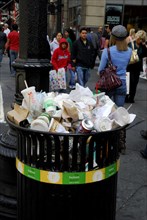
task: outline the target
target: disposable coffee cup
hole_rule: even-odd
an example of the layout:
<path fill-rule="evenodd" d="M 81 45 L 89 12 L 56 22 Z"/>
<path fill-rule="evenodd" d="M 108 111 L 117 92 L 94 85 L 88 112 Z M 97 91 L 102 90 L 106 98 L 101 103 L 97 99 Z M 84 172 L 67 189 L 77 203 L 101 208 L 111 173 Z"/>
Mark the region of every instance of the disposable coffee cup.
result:
<path fill-rule="evenodd" d="M 112 113 L 111 113 L 109 118 L 112 119 L 114 119 L 117 123 L 118 124 L 121 126 L 123 126 L 129 123 L 130 119 L 130 116 L 127 110 L 123 107 L 119 107 Z"/>
<path fill-rule="evenodd" d="M 99 117 L 95 119 L 94 122 L 94 129 L 98 131 L 98 132 L 107 131 L 112 129 L 113 121 L 114 120 L 111 120 L 107 117 Z"/>
<path fill-rule="evenodd" d="M 31 87 L 29 87 L 21 91 L 22 94 L 24 98 L 28 108 L 30 109 L 32 105 L 36 104 L 37 102 L 37 95 L 35 89 L 35 87 L 33 86 Z"/>
<path fill-rule="evenodd" d="M 32 121 L 30 128 L 31 126 L 31 129 L 42 131 L 49 131 L 49 127 L 48 122 L 47 124 L 44 120 L 37 118 L 39 119 L 34 119 L 36 120 Z"/>
<path fill-rule="evenodd" d="M 102 117 L 101 120 L 100 120 L 98 125 L 99 131 L 107 131 L 112 129 L 112 127 L 113 121 L 111 120 L 107 117 Z"/>
<path fill-rule="evenodd" d="M 56 106 L 54 101 L 53 98 L 47 97 L 44 99 L 43 105 L 45 110 L 49 115 L 53 116 L 56 112 Z"/>

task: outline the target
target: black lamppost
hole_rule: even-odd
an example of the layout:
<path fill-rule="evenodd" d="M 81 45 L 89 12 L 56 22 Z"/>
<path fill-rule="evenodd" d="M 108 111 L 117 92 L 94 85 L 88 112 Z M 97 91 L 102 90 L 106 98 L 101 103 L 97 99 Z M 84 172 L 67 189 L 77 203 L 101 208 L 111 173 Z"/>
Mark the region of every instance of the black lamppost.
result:
<path fill-rule="evenodd" d="M 16 103 L 20 104 L 22 100 L 21 90 L 25 88 L 24 80 L 26 80 L 28 86 L 35 86 L 36 91 L 44 91 L 49 92 L 49 71 L 51 67 L 50 62 L 50 49 L 47 40 L 47 0 L 32 0 L 34 1 L 27 0 L 19 1 L 20 16 L 19 21 L 20 25 L 20 46 L 19 57 L 14 64 L 16 71 L 16 95 L 15 93 L 16 99 Z"/>
<path fill-rule="evenodd" d="M 61 8 L 62 10 L 62 0 L 58 0 L 57 3 L 57 31 L 60 31 L 61 32 L 62 21 L 61 14 L 62 16 L 61 10 L 62 12 Z"/>
<path fill-rule="evenodd" d="M 49 70 L 51 69 L 50 60 L 50 50 L 49 45 L 47 41 L 47 0 L 21 0 L 19 1 L 20 17 L 19 23 L 20 31 L 20 46 L 19 57 L 14 64 L 16 71 L 16 86 L 15 101 L 17 104 L 21 104 L 23 98 L 21 92 L 25 87 L 24 79 L 30 87 L 35 85 L 36 91 L 49 91 Z M 15 162 L 17 143 L 17 136 L 15 130 L 11 128 L 9 128 L 8 132 L 0 136 L 0 220 L 2 217 L 6 217 L 6 219 L 16 219 L 16 209 L 17 205 L 16 190 L 16 173 Z"/>

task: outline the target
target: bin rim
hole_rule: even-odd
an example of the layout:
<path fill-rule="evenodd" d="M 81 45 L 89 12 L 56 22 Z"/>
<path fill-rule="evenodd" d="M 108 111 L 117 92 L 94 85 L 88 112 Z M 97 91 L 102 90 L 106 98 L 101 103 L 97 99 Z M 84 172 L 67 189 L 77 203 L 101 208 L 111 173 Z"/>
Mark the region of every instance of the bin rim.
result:
<path fill-rule="evenodd" d="M 34 133 L 46 135 L 61 136 L 72 136 L 70 137 L 75 136 L 96 136 L 109 133 L 111 132 L 112 133 L 119 131 L 123 129 L 124 129 L 130 125 L 130 124 L 125 125 L 114 129 L 100 132 L 96 132 L 84 133 L 70 133 L 72 132 L 67 133 L 53 132 L 44 131 L 32 129 L 30 128 L 25 128 L 18 125 L 17 125 L 8 119 L 7 115 L 6 117 L 6 121 L 10 126 L 11 127 L 15 129 L 15 130 L 19 130 L 23 131 L 27 133 Z"/>

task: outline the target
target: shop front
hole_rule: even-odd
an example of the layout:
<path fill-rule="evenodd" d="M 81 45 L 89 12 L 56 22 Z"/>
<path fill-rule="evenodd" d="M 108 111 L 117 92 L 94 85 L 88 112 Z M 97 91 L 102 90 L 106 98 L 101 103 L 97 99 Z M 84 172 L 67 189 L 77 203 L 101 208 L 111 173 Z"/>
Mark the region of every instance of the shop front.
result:
<path fill-rule="evenodd" d="M 119 2 L 123 4 L 112 4 L 107 1 L 105 9 L 105 24 L 109 24 L 116 25 L 121 24 L 127 27 L 127 28 L 129 32 L 130 28 L 135 28 L 136 30 L 143 29 L 146 31 L 147 31 L 147 12 L 146 14 L 147 8 L 147 2 L 143 1 L 138 1 L 137 0 L 136 4 L 127 4 L 126 5 L 125 1 L 117 1 L 117 3 Z M 137 2 L 139 3 L 138 5 Z"/>

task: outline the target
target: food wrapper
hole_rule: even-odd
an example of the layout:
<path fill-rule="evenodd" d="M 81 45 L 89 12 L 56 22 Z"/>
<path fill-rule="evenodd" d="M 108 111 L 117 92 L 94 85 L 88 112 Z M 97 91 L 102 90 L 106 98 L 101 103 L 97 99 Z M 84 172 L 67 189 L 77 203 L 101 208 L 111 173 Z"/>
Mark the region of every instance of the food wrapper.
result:
<path fill-rule="evenodd" d="M 25 109 L 21 106 L 15 103 L 14 105 L 14 109 L 8 112 L 7 115 L 8 119 L 12 122 L 13 122 L 17 125 L 21 125 L 19 124 L 28 118 L 27 117 L 29 113 L 30 112 L 26 109 Z"/>
<path fill-rule="evenodd" d="M 79 120 L 79 115 L 77 107 L 76 108 L 75 103 L 70 100 L 64 100 L 63 102 L 63 106 L 64 108 L 62 112 L 62 117 L 63 119 L 72 118 L 73 121 L 75 121 Z"/>

